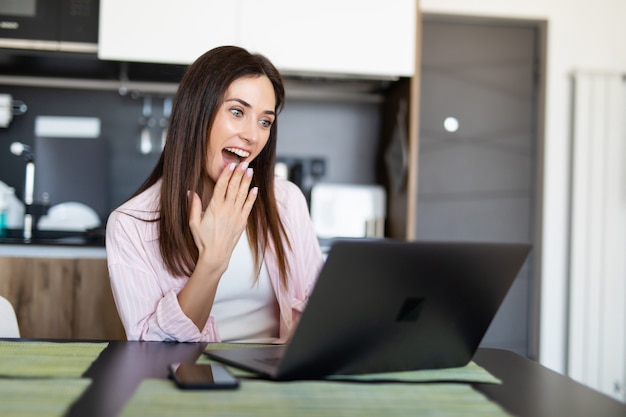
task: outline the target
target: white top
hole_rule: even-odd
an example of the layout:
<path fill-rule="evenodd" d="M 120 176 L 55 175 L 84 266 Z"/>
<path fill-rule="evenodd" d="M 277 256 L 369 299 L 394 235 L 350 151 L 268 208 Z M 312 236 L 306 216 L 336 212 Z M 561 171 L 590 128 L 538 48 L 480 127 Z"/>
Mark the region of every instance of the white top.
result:
<path fill-rule="evenodd" d="M 231 341 L 243 342 L 270 343 L 278 339 L 279 329 L 279 314 L 277 300 L 271 285 L 267 271 L 264 264 L 262 265 L 258 281 L 254 281 L 255 273 L 252 252 L 247 239 L 247 235 L 244 231 L 232 255 L 229 266 L 220 280 L 211 313 L 215 318 L 217 327 L 221 340 L 227 342 Z"/>

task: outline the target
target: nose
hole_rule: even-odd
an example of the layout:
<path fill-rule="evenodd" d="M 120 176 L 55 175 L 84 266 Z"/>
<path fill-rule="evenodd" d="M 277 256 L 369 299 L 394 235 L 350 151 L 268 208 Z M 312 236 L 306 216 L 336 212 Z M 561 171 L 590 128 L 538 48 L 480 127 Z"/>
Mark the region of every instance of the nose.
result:
<path fill-rule="evenodd" d="M 249 143 L 254 143 L 259 140 L 260 130 L 260 125 L 252 118 L 247 118 L 243 124 L 241 132 L 241 138 L 245 141 Z"/>

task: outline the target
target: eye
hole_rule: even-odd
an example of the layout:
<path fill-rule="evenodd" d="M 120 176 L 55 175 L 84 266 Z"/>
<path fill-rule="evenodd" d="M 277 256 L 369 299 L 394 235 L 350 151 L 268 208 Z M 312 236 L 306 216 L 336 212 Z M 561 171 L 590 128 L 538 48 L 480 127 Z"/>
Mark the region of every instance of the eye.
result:
<path fill-rule="evenodd" d="M 270 128 L 272 126 L 273 122 L 272 120 L 266 119 L 261 119 L 259 122 L 261 125 L 262 126 L 266 128 Z"/>
<path fill-rule="evenodd" d="M 230 110 L 231 114 L 232 114 L 236 117 L 242 117 L 243 115 L 243 111 L 241 109 L 237 108 L 231 108 Z"/>

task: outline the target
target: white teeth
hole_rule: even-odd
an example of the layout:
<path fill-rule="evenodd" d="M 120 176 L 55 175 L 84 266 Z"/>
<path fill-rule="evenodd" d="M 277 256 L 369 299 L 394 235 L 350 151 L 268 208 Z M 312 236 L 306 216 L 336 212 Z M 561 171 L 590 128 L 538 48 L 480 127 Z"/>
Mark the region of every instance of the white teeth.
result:
<path fill-rule="evenodd" d="M 248 152 L 240 149 L 234 148 L 225 148 L 226 150 L 235 154 L 240 157 L 245 158 L 249 156 L 251 154 Z"/>

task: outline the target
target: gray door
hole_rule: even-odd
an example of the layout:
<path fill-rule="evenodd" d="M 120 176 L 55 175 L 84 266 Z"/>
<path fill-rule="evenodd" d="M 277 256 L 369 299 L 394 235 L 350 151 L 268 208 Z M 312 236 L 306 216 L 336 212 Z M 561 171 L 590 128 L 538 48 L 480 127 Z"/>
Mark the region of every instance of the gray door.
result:
<path fill-rule="evenodd" d="M 480 23 L 424 18 L 423 29 L 417 219 L 417 238 L 421 240 L 455 240 L 472 241 L 535 242 L 536 218 L 535 214 L 537 187 L 537 83 L 538 53 L 537 49 L 538 29 L 531 24 Z M 532 347 L 535 332 L 533 314 L 535 300 L 533 296 L 533 253 L 531 253 L 485 337 L 481 346 L 509 349 L 526 356 L 533 356 Z"/>

